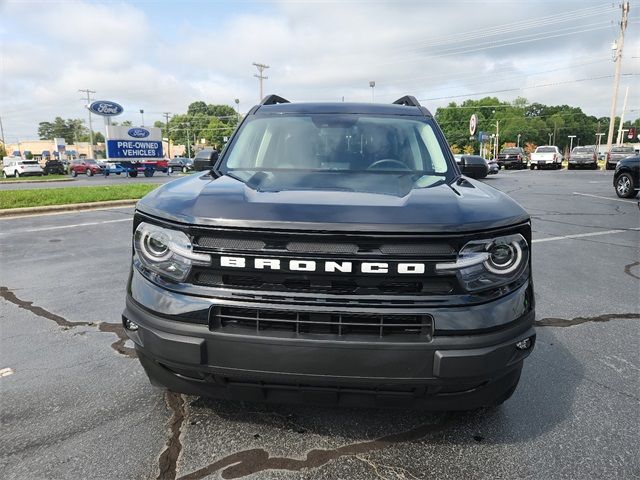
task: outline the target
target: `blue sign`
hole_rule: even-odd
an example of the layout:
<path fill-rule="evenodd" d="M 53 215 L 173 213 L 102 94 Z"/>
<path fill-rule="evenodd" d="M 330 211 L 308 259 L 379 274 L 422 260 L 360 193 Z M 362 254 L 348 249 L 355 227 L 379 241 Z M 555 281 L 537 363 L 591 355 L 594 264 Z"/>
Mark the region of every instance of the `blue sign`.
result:
<path fill-rule="evenodd" d="M 145 138 L 149 136 L 150 132 L 147 130 L 143 128 L 130 128 L 127 133 L 130 137 L 137 138 Z"/>
<path fill-rule="evenodd" d="M 135 159 L 162 158 L 163 154 L 162 141 L 138 140 L 107 140 L 107 153 L 109 158 L 113 159 L 117 158 L 122 159 Z"/>
<path fill-rule="evenodd" d="M 108 101 L 95 101 L 88 106 L 90 111 L 98 115 L 105 116 L 115 116 L 120 114 L 124 111 L 123 107 L 118 104 L 114 102 Z"/>

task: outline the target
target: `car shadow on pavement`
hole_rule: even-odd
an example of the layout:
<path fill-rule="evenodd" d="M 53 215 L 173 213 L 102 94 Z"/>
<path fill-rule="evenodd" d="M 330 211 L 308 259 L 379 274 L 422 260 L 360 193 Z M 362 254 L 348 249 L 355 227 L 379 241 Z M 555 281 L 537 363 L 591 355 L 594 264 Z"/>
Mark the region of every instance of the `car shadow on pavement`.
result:
<path fill-rule="evenodd" d="M 303 435 L 314 435 L 320 439 L 318 446 L 340 449 L 365 442 L 375 451 L 380 443 L 387 445 L 420 440 L 422 444 L 440 445 L 444 444 L 461 445 L 482 442 L 492 444 L 509 444 L 527 441 L 553 429 L 564 420 L 571 411 L 576 391 L 583 374 L 583 368 L 565 346 L 556 340 L 552 332 L 546 328 L 541 336 L 538 328 L 539 340 L 536 349 L 525 364 L 520 384 L 513 397 L 500 407 L 488 408 L 467 412 L 448 413 L 402 410 L 364 409 L 265 404 L 212 400 L 199 397 L 188 397 L 190 416 L 205 420 L 212 415 L 253 430 L 261 431 L 266 443 L 263 448 L 269 449 L 269 436 L 280 443 L 283 435 L 290 435 L 294 438 Z"/>

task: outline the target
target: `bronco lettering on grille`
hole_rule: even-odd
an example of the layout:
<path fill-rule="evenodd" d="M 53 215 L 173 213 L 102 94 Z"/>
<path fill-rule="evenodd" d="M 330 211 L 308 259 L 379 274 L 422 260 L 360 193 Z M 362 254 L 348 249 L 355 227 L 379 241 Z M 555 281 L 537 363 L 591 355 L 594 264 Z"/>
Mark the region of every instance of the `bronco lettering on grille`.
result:
<path fill-rule="evenodd" d="M 293 259 L 288 261 L 279 259 L 269 258 L 255 258 L 249 261 L 244 257 L 240 257 L 220 256 L 220 266 L 234 268 L 250 268 L 262 270 L 278 270 L 287 269 L 290 271 L 311 272 L 320 271 L 330 273 L 352 273 L 355 269 L 352 261 L 320 261 Z M 359 273 L 370 274 L 385 274 L 390 272 L 390 269 L 395 268 L 395 273 L 402 274 L 424 274 L 426 269 L 424 263 L 398 263 L 392 266 L 388 263 L 384 262 L 361 262 L 358 266 Z"/>

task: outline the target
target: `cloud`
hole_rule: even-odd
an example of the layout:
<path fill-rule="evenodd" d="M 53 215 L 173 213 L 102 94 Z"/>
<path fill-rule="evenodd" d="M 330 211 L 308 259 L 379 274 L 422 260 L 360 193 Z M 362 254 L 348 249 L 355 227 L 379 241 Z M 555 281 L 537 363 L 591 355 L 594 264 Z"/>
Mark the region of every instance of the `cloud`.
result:
<path fill-rule="evenodd" d="M 547 104 L 571 104 L 597 116 L 607 116 L 611 92 L 611 78 L 570 83 L 566 81 L 613 75 L 609 44 L 616 35 L 619 9 L 596 1 L 564 2 L 496 0 L 482 3 L 460 0 L 440 4 L 408 1 L 339 1 L 234 3 L 227 4 L 200 2 L 197 10 L 166 4 L 77 1 L 48 3 L 7 3 L 0 7 L 4 23 L 0 33 L 1 74 L 0 113 L 10 136 L 35 137 L 38 122 L 57 116 L 80 118 L 87 117 L 77 89 L 90 88 L 97 91 L 97 98 L 114 100 L 126 107 L 122 119 L 139 120 L 138 110 L 143 107 L 147 123 L 161 118 L 162 111 L 181 112 L 194 100 L 232 104 L 237 97 L 245 111 L 259 99 L 254 60 L 272 66 L 266 71 L 265 92 L 278 93 L 293 100 L 346 101 L 371 101 L 370 80 L 376 80 L 376 101 L 389 101 L 408 93 L 424 100 L 431 109 L 483 92 L 505 90 L 494 95 L 506 100 L 520 96 Z M 640 43 L 637 20 L 629 23 L 623 71 L 639 73 Z M 634 91 L 628 105 L 640 108 L 640 99 Z"/>

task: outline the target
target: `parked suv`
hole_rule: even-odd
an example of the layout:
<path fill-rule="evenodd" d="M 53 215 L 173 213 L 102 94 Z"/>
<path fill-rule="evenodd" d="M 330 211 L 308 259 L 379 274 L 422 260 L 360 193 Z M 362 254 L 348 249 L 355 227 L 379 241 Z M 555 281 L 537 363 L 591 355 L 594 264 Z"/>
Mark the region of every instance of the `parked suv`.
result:
<path fill-rule="evenodd" d="M 628 157 L 618 162 L 614 173 L 613 184 L 618 196 L 622 198 L 632 198 L 637 196 L 640 189 L 640 155 L 636 155 L 634 156 Z"/>
<path fill-rule="evenodd" d="M 205 171 L 210 169 L 214 166 L 218 159 L 219 154 L 216 150 L 212 149 L 202 149 L 195 157 L 193 163 L 193 169 L 196 171 Z"/>
<path fill-rule="evenodd" d="M 43 168 L 44 175 L 54 174 L 58 174 L 63 175 L 66 173 L 65 165 L 59 160 L 47 160 Z"/>
<path fill-rule="evenodd" d="M 462 177 L 443 135 L 432 114 L 412 97 L 406 96 L 389 105 L 344 103 L 291 103 L 272 94 L 247 114 L 212 170 L 165 183 L 137 203 L 133 225 L 133 256 L 122 323 L 151 382 L 177 392 L 223 398 L 273 402 L 327 403 L 341 405 L 392 406 L 453 410 L 500 404 L 512 395 L 518 383 L 523 363 L 535 344 L 533 285 L 531 275 L 531 229 L 529 215 L 508 196 L 482 182 Z"/>
<path fill-rule="evenodd" d="M 71 161 L 70 170 L 71 177 L 75 177 L 79 174 L 85 174 L 89 177 L 102 172 L 103 168 L 93 159 L 80 159 Z"/>
<path fill-rule="evenodd" d="M 19 157 L 4 157 L 3 162 L 3 178 L 27 176 L 43 176 L 43 170 L 36 160 L 24 160 Z"/>

